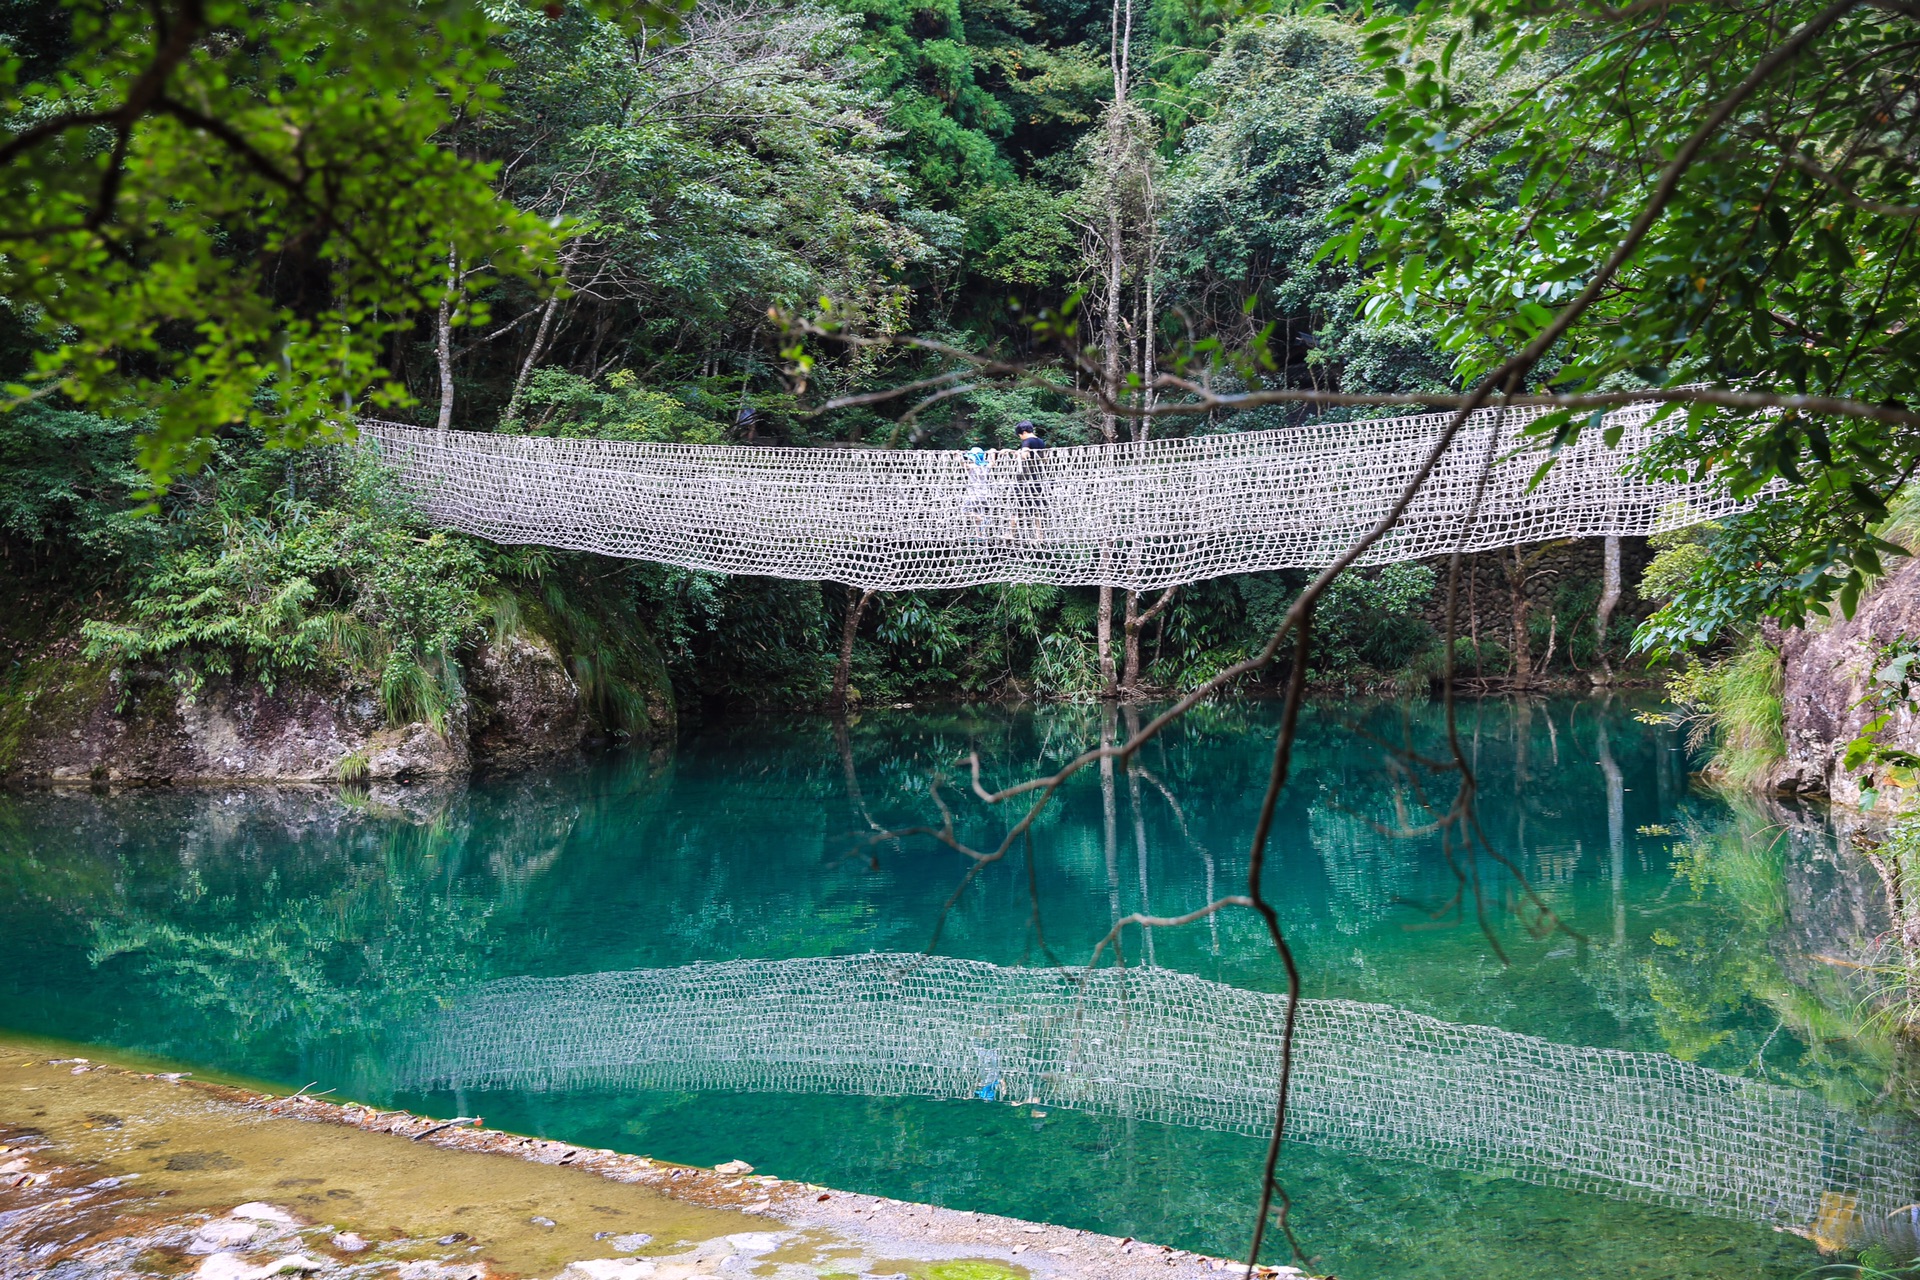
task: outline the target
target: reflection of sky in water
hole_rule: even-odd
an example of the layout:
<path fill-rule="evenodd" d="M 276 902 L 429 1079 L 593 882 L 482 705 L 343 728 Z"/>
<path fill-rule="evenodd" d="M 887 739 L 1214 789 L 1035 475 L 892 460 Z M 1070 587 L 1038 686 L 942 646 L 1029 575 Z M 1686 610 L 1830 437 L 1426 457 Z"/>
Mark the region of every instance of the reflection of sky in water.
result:
<path fill-rule="evenodd" d="M 1017 780 L 1127 728 L 1127 718 L 1071 706 L 1030 713 L 957 711 L 869 717 L 839 737 L 823 722 L 764 720 L 708 730 L 660 760 L 631 754 L 574 774 L 528 776 L 344 804 L 322 793 L 242 791 L 0 797 L 0 972 L 0 1026 L 122 1045 L 296 1085 L 316 1079 L 377 1100 L 395 1099 L 402 1047 L 424 1016 L 481 982 L 924 948 L 965 867 L 926 839 L 888 840 L 875 830 L 937 820 L 927 778 L 941 769 L 964 836 L 976 846 L 995 842 L 1009 819 L 970 800 L 958 758 L 979 749 L 990 785 Z M 1449 782 L 1406 771 L 1346 723 L 1432 756 L 1441 746 L 1433 712 L 1322 707 L 1306 719 L 1294 779 L 1275 823 L 1269 890 L 1300 953 L 1309 997 L 1364 1001 L 1572 1045 L 1657 1053 L 1804 1092 L 1837 1115 L 1910 1087 L 1888 1039 L 1857 1030 L 1857 994 L 1830 963 L 1877 929 L 1875 888 L 1823 832 L 1690 796 L 1673 735 L 1585 702 L 1465 708 L 1461 729 L 1480 776 L 1483 826 L 1568 929 L 1535 939 L 1515 923 L 1520 882 L 1482 857 L 1479 900 L 1511 963 L 1500 965 L 1475 921 L 1474 900 L 1442 912 L 1457 886 L 1436 840 L 1386 833 L 1424 820 L 1417 783 L 1444 805 Z M 741 1155 L 783 1174 L 1232 1251 L 1244 1236 L 1254 1138 L 1057 1110 L 1042 1118 L 988 1103 L 708 1091 L 661 1088 L 489 1092 L 482 1100 L 405 1096 L 420 1105 L 482 1107 L 493 1122 L 704 1163 Z M 1036 932 L 1025 845 L 984 872 L 946 915 L 939 951 L 996 965 L 1083 960 L 1117 915 L 1143 908 L 1170 915 L 1239 888 L 1278 711 L 1270 703 L 1212 706 L 1141 754 L 1138 771 L 1077 776 L 1034 828 L 1032 876 L 1040 892 Z M 1680 1275 L 1797 1274 L 1807 1261 L 1789 1236 L 1520 1183 L 1495 1160 L 1452 1171 L 1394 1161 L 1392 1152 L 1298 1148 L 1289 1177 L 1317 1243 L 1349 1275 L 1526 1271 L 1557 1251 Z M 1282 975 L 1255 917 L 1232 911 L 1202 924 L 1126 937 L 1126 957 L 1248 991 L 1276 991 Z"/>

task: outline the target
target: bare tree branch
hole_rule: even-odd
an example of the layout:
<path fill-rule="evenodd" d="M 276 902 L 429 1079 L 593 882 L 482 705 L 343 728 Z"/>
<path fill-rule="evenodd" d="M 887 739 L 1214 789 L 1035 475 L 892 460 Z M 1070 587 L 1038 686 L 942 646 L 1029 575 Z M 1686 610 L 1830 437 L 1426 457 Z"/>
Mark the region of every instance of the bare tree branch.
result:
<path fill-rule="evenodd" d="M 1117 921 L 1095 946 L 1087 966 L 1089 970 L 1097 967 L 1101 954 L 1110 947 L 1115 947 L 1122 932 L 1127 926 L 1156 927 L 1177 927 L 1203 919 L 1229 907 L 1254 907 L 1255 899 L 1244 895 L 1227 895 L 1183 915 L 1170 917 L 1133 913 Z"/>
<path fill-rule="evenodd" d="M 1142 405 L 1109 398 L 1099 386 L 1075 387 L 1047 376 L 1047 366 L 980 356 L 949 344 L 912 335 L 857 335 L 789 319 L 789 327 L 855 348 L 895 347 L 919 350 L 964 362 L 970 367 L 891 388 L 831 399 L 807 414 L 812 417 L 841 408 L 878 405 L 970 375 L 1011 385 L 1041 388 L 1122 416 L 1145 418 L 1203 416 L 1276 404 L 1302 404 L 1335 407 L 1384 407 L 1415 406 L 1438 410 L 1478 407 L 1487 397 L 1479 391 L 1358 393 L 1302 388 L 1274 388 L 1221 395 L 1197 380 L 1161 373 L 1151 384 L 1155 390 L 1185 393 L 1189 400 Z M 1689 386 L 1623 391 L 1503 396 L 1508 407 L 1579 410 L 1642 404 L 1703 404 L 1754 411 L 1781 410 L 1852 417 L 1900 426 L 1920 427 L 1920 410 L 1841 397 L 1784 393 L 1736 388 Z M 1586 306 L 1601 295 L 1596 289 Z"/>

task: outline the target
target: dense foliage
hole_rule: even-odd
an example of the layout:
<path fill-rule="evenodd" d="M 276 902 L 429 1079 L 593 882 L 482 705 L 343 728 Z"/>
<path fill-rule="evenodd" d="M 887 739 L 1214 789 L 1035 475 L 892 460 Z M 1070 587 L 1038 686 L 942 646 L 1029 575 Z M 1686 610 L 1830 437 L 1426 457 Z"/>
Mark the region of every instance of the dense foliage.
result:
<path fill-rule="evenodd" d="M 126 665 L 160 666 L 190 692 L 208 675 L 243 671 L 268 684 L 336 668 L 363 674 L 376 684 L 390 717 L 399 723 L 422 718 L 440 728 L 459 696 L 459 653 L 478 633 L 482 595 L 493 583 L 486 553 L 467 539 L 418 527 L 374 463 L 355 453 L 323 455 L 325 468 L 245 448 L 231 465 L 212 465 L 169 526 L 167 543 L 152 549 L 131 573 L 124 619 L 87 622 L 88 655 Z"/>
<path fill-rule="evenodd" d="M 490 70 L 503 64 L 483 11 L 460 1 L 399 6 L 344 0 L 314 5 L 181 2 L 164 4 L 8 4 L 0 84 L 9 126 L 0 144 L 0 294 L 19 318 L 50 337 L 10 396 L 50 392 L 144 419 L 142 463 L 158 483 L 198 464 L 214 431 L 243 421 L 274 439 L 296 442 L 334 430 L 368 392 L 391 401 L 377 358 L 381 336 L 399 331 L 444 288 L 449 260 L 485 261 L 493 272 L 532 276 L 552 250 L 552 229 L 497 199 L 484 168 L 439 143 L 450 123 L 488 104 Z"/>
<path fill-rule="evenodd" d="M 395 715 L 457 702 L 461 661 L 506 612 L 576 643 L 579 670 L 621 669 L 620 629 L 655 635 L 687 705 L 817 702 L 833 680 L 845 588 L 519 556 L 428 535 L 367 476 L 302 488 L 281 449 L 364 408 L 450 428 L 664 441 L 925 447 L 1011 443 L 1014 422 L 1033 418 L 1056 444 L 1112 438 L 1117 425 L 1069 394 L 1100 368 L 1144 386 L 1156 356 L 1213 366 L 1216 387 L 1355 392 L 1453 391 L 1541 332 L 1660 185 L 1661 165 L 1719 96 L 1814 10 L 1671 4 L 1624 12 L 1467 0 L 1364 21 L 1333 12 L 1255 18 L 1171 1 L 1135 12 L 1068 1 L 912 8 L 884 0 L 702 0 L 678 15 L 603 6 L 150 9 L 14 2 L 0 24 L 16 59 L 2 177 L 45 198 L 5 252 L 2 370 L 41 397 L 0 415 L 0 454 L 20 480 L 0 498 L 6 565 L 25 580 L 86 582 L 95 655 L 173 670 L 183 684 L 228 671 L 274 680 L 335 665 L 392 688 Z M 1901 15 L 1847 7 L 1694 158 L 1646 243 L 1530 376 L 1560 390 L 1713 381 L 1887 401 L 1908 372 L 1907 281 L 1904 136 L 1853 109 L 1875 93 L 1900 117 Z M 1851 593 L 1885 548 L 1874 531 L 1912 435 L 1850 417 L 1742 413 L 1697 406 L 1668 465 L 1733 464 L 1748 487 L 1800 476 L 1801 491 L 1700 539 L 1643 643 L 1672 654 Z M 868 702 L 943 696 L 1090 696 L 1114 681 L 1097 653 L 1094 592 L 1011 587 L 878 598 L 859 618 L 851 683 Z M 1437 667 L 1434 573 L 1412 566 L 1354 577 L 1323 604 L 1316 670 L 1337 685 L 1417 684 Z M 1302 583 L 1285 573 L 1185 587 L 1136 636 L 1141 687 L 1188 688 L 1252 652 Z M 913 332 L 1039 362 L 1021 386 L 981 383 L 904 417 L 904 401 L 819 414 L 820 398 L 953 371 L 944 357 L 909 348 L 822 348 L 803 391 L 784 379 L 775 313 L 825 299 L 844 322 L 875 336 Z M 1532 654 L 1595 663 L 1597 584 L 1568 575 L 1538 591 L 1529 559 L 1505 587 L 1494 573 L 1463 626 L 1475 675 L 1499 675 Z M 1077 369 L 1026 318 L 1077 296 L 1090 351 Z M 1327 410 L 1298 404 L 1154 423 L 1160 432 L 1282 425 Z M 1850 89 L 1819 73 L 1838 58 L 1871 70 Z M 154 480 L 176 482 L 143 518 L 129 509 Z M 375 90 L 349 103 L 332 88 L 349 76 Z M 597 687 L 608 709 L 633 696 L 617 679 Z M 165 89 L 141 98 L 144 66 Z"/>
<path fill-rule="evenodd" d="M 1833 602 L 1847 610 L 1895 548 L 1874 531 L 1920 462 L 1920 433 L 1903 413 L 1920 369 L 1920 334 L 1910 325 L 1920 273 L 1912 242 L 1920 215 L 1920 141 L 1914 134 L 1920 27 L 1910 6 L 1848 2 L 1547 4 L 1532 0 L 1435 0 L 1410 19 L 1370 23 L 1366 50 L 1383 83 L 1382 146 L 1361 163 L 1345 254 L 1378 268 L 1368 281 L 1375 315 L 1436 323 L 1439 341 L 1469 377 L 1494 369 L 1569 318 L 1571 325 L 1526 377 L 1568 392 L 1707 383 L 1777 410 L 1757 413 L 1736 395 L 1687 407 L 1658 462 L 1679 472 L 1720 468 L 1748 495 L 1785 481 L 1793 496 L 1721 543 L 1719 582 L 1699 596 L 1693 639 L 1721 634 L 1727 622 L 1769 614 L 1793 623 Z M 1585 412 L 1551 415 L 1536 428 L 1566 438 L 1587 424 Z"/>
<path fill-rule="evenodd" d="M 593 676 L 634 666 L 619 656 L 620 617 L 656 635 L 686 706 L 817 703 L 830 683 L 843 601 L 840 588 L 521 556 L 426 532 L 368 471 L 280 453 L 390 377 L 379 411 L 460 427 L 641 440 L 907 443 L 879 414 L 808 415 L 779 379 L 766 312 L 827 296 L 874 331 L 935 328 L 971 345 L 1026 341 L 1009 296 L 1056 304 L 1084 275 L 1085 134 L 1110 88 L 1105 7 L 971 9 L 715 0 L 686 12 L 673 35 L 597 8 L 439 8 L 373 21 L 305 62 L 283 98 L 259 99 L 263 79 L 355 13 L 234 10 L 204 15 L 210 32 L 265 34 L 242 55 L 217 38 L 195 44 L 170 81 L 188 99 L 198 76 L 229 77 L 217 107 L 249 130 L 298 127 L 314 154 L 270 159 L 308 164 L 315 191 L 345 159 L 331 139 L 366 133 L 361 165 L 322 209 L 266 171 L 234 176 L 233 139 L 192 132 L 163 102 L 127 126 L 129 170 L 91 244 L 125 234 L 143 256 L 61 294 L 51 259 L 22 263 L 4 290 L 7 373 L 59 392 L 0 415 L 0 452 L 17 480 L 0 500 L 8 564 L 24 580 L 69 579 L 99 593 L 84 634 L 94 659 L 168 674 L 189 691 L 208 676 L 369 681 L 396 718 L 440 718 L 461 699 L 461 661 L 506 616 L 559 640 L 615 725 L 631 682 Z M 1275 34 L 1247 30 L 1213 69 L 1191 57 L 1173 77 L 1204 125 L 1165 145 L 1170 224 L 1184 227 L 1168 259 L 1168 297 L 1243 326 L 1285 313 L 1288 327 L 1352 335 L 1351 270 L 1303 265 L 1341 189 L 1340 165 L 1363 141 L 1368 108 L 1351 26 L 1315 18 Z M 1090 592 L 1011 587 L 882 598 L 867 617 L 856 650 L 855 690 L 869 701 L 946 696 L 1086 696 L 1098 690 Z M 22 120 L 73 108 L 51 76 L 67 62 L 95 67 L 94 98 L 131 94 L 126 78 L 165 43 L 145 12 L 93 11 L 13 4 L 4 32 L 21 54 Z M 1296 585 L 1285 575 L 1186 589 L 1142 634 L 1143 681 L 1187 685 L 1244 656 Z M 1432 582 L 1414 573 L 1387 620 L 1363 607 L 1329 632 L 1328 674 L 1373 683 L 1432 646 L 1420 614 Z M 1041 391 L 982 388 L 929 417 L 922 441 L 1011 440 L 1013 423 L 1031 417 L 1061 443 L 1093 430 L 1071 401 Z M 13 157 L 12 181 L 67 183 L 79 202 L 111 152 L 114 123 L 56 133 Z M 909 371 L 898 357 L 831 360 L 823 387 L 875 387 Z M 380 91 L 355 106 L 332 105 L 328 85 L 358 73 Z M 103 326 L 95 314 L 139 270 L 147 291 Z M 402 201 L 368 222 L 356 202 L 427 186 L 435 199 Z M 153 477 L 174 482 L 145 519 L 129 509 Z M 104 351 L 123 359 L 92 383 L 79 374 Z M 296 332 L 338 333 L 347 346 L 301 345 Z M 375 239 L 341 244 L 326 217 Z M 1338 378 L 1337 365 L 1316 354 L 1309 379 Z M 1186 17 L 1153 19 L 1182 40 Z"/>
<path fill-rule="evenodd" d="M 1190 89 L 1210 110 L 1186 135 L 1179 164 L 1170 178 L 1166 218 L 1169 303 L 1190 316 L 1200 331 L 1245 345 L 1273 326 L 1267 345 L 1279 384 L 1351 391 L 1449 390 L 1456 379 L 1427 316 L 1403 317 L 1390 324 L 1367 323 L 1360 314 L 1363 274 L 1348 262 L 1318 258 L 1349 192 L 1347 172 L 1356 159 L 1378 148 L 1376 78 L 1363 61 L 1359 28 L 1331 16 L 1235 27 Z M 1258 410 L 1246 416 L 1263 426 L 1317 415 L 1308 405 Z"/>

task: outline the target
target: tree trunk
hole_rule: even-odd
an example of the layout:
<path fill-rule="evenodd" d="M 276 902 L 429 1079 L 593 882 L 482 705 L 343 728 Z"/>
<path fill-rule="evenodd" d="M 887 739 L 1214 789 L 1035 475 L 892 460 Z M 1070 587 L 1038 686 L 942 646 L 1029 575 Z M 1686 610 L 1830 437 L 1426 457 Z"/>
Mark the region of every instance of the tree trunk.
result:
<path fill-rule="evenodd" d="M 1102 584 L 1099 588 L 1097 623 L 1097 648 L 1101 682 L 1101 698 L 1110 700 L 1118 697 L 1117 678 L 1112 649 L 1113 593 L 1111 585 Z"/>
<path fill-rule="evenodd" d="M 530 347 L 518 373 L 502 418 L 502 424 L 514 422 L 519 414 L 519 408 L 526 387 L 549 338 L 560 299 L 557 292 L 547 301 Z"/>
<path fill-rule="evenodd" d="M 1148 843 L 1142 801 L 1140 774 L 1137 760 L 1129 759 L 1127 770 L 1129 804 L 1135 841 L 1137 873 L 1140 888 L 1139 912 L 1144 915 L 1154 914 L 1151 906 Z M 1150 967 L 1156 963 L 1153 932 L 1151 926 L 1141 926 L 1145 963 Z M 1138 710 L 1129 706 L 1125 712 L 1124 726 L 1129 739 L 1139 733 Z"/>
<path fill-rule="evenodd" d="M 1603 555 L 1603 587 L 1596 616 L 1596 637 L 1599 660 L 1598 671 L 1593 677 L 1595 685 L 1611 685 L 1613 677 L 1607 649 L 1610 621 L 1621 595 L 1620 541 L 1616 535 L 1604 538 Z"/>
<path fill-rule="evenodd" d="M 1141 667 L 1141 633 L 1146 624 L 1165 611 L 1178 587 L 1168 587 L 1158 600 L 1143 613 L 1139 608 L 1139 592 L 1128 592 L 1124 624 L 1124 669 L 1123 688 L 1131 694 L 1139 688 Z"/>
<path fill-rule="evenodd" d="M 1120 313 L 1124 255 L 1119 166 L 1117 161 L 1109 179 L 1107 218 L 1108 261 L 1106 265 L 1105 336 L 1103 358 L 1103 394 L 1109 403 L 1102 414 L 1102 430 L 1105 441 L 1112 444 L 1118 438 L 1118 422 L 1111 406 L 1119 401 L 1121 377 L 1121 318 Z M 1120 146 L 1119 129 L 1123 122 L 1120 105 L 1115 104 L 1114 146 Z"/>
<path fill-rule="evenodd" d="M 1117 923 L 1122 914 L 1117 856 L 1117 809 L 1115 783 L 1114 757 L 1104 753 L 1100 759 L 1100 778 L 1103 812 L 1103 844 L 1112 922 Z M 1109 706 L 1101 709 L 1101 748 L 1109 751 L 1115 744 L 1115 710 Z"/>
<path fill-rule="evenodd" d="M 1469 631 L 1474 655 L 1475 680 L 1484 681 L 1483 657 L 1481 651 L 1478 629 L 1477 596 L 1478 562 L 1478 553 L 1473 553 L 1468 560 L 1469 591 L 1468 596 Z"/>
<path fill-rule="evenodd" d="M 1614 915 L 1615 942 L 1620 945 L 1625 943 L 1624 879 L 1625 875 L 1624 802 L 1623 774 L 1611 753 L 1607 719 L 1611 708 L 1603 704 L 1597 722 L 1599 763 L 1607 789 L 1610 890 Z"/>
<path fill-rule="evenodd" d="M 1529 603 L 1526 593 L 1526 566 L 1520 547 L 1513 548 L 1513 564 L 1509 570 L 1513 639 L 1513 664 L 1512 688 L 1525 691 L 1531 684 L 1532 668 L 1529 637 L 1527 631 Z"/>
<path fill-rule="evenodd" d="M 876 592 L 872 589 L 863 590 L 849 585 L 846 611 L 843 622 L 839 661 L 828 702 L 828 709 L 836 714 L 844 713 L 850 682 L 850 671 L 856 637 L 864 611 Z"/>
<path fill-rule="evenodd" d="M 1529 785 L 1531 722 L 1534 704 L 1530 698 L 1517 700 L 1514 711 L 1515 759 L 1514 792 L 1516 796 L 1524 795 Z M 1513 848 L 1524 849 L 1528 847 L 1525 840 L 1526 805 L 1517 803 L 1515 811 L 1519 826 Z"/>
<path fill-rule="evenodd" d="M 1118 422 L 1110 405 L 1119 399 L 1122 331 L 1121 298 L 1125 258 L 1123 192 L 1122 177 L 1127 164 L 1126 136 L 1131 24 L 1131 2 L 1125 4 L 1124 32 L 1121 1 L 1115 0 L 1110 35 L 1110 67 L 1113 78 L 1114 99 L 1108 118 L 1108 149 L 1105 199 L 1106 243 L 1103 362 L 1103 393 L 1110 403 L 1102 415 L 1103 438 L 1110 444 L 1118 439 Z"/>
<path fill-rule="evenodd" d="M 438 363 L 440 398 L 436 425 L 439 430 L 450 430 L 454 399 L 453 360 L 451 338 L 451 326 L 455 305 L 455 294 L 458 288 L 458 260 L 455 252 L 450 245 L 448 257 L 448 275 L 446 291 L 437 308 L 435 326 L 436 352 Z"/>
<path fill-rule="evenodd" d="M 1109 445 L 1118 442 L 1118 419 L 1114 409 L 1121 399 L 1123 319 L 1121 308 L 1126 254 L 1124 176 L 1129 164 L 1127 107 L 1130 91 L 1131 0 L 1115 0 L 1112 20 L 1110 58 L 1115 97 L 1108 118 L 1108 149 L 1105 200 L 1106 240 L 1103 373 L 1103 393 L 1108 402 L 1102 414 L 1103 437 Z M 1112 647 L 1113 588 L 1104 582 L 1098 590 L 1097 647 L 1102 699 L 1118 697 L 1118 676 Z M 1103 564 L 1110 560 L 1112 547 L 1103 547 Z"/>
<path fill-rule="evenodd" d="M 589 380 L 596 380 L 604 370 L 599 365 L 601 348 L 614 323 L 611 309 L 599 305 L 595 310 L 595 322 L 592 341 L 586 359 L 580 367 L 580 373 Z"/>
<path fill-rule="evenodd" d="M 1141 408 L 1150 414 L 1155 405 L 1156 397 L 1153 386 L 1157 373 L 1155 294 L 1154 274 L 1157 269 L 1157 231 L 1154 222 L 1157 212 L 1154 199 L 1149 206 L 1149 220 L 1146 229 L 1148 240 L 1143 268 L 1144 310 L 1141 369 L 1143 386 Z M 1152 418 L 1143 415 L 1135 420 L 1134 439 L 1143 442 L 1150 438 Z"/>
<path fill-rule="evenodd" d="M 1154 385 L 1157 374 L 1157 305 L 1156 282 L 1161 244 L 1158 231 L 1161 210 L 1153 154 L 1150 148 L 1142 163 L 1140 178 L 1142 201 L 1139 288 L 1141 295 L 1141 360 L 1139 365 L 1142 381 L 1141 404 L 1143 415 L 1135 420 L 1134 439 L 1143 442 L 1150 438 L 1152 422 L 1150 415 L 1156 406 L 1157 396 Z"/>

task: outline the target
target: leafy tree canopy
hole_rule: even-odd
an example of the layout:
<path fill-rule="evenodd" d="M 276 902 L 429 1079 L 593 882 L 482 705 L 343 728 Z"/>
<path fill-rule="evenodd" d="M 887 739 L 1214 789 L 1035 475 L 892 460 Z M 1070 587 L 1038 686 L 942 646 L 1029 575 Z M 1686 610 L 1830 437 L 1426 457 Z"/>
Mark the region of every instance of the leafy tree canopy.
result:
<path fill-rule="evenodd" d="M 157 485 L 199 464 L 216 429 L 245 421 L 279 444 L 332 434 L 366 398 L 389 404 L 400 395 L 376 357 L 380 338 L 436 303 L 451 262 L 481 264 L 494 275 L 537 278 L 554 256 L 554 228 L 499 199 L 488 169 L 440 143 L 452 124 L 493 109 L 502 59 L 486 7 L 464 0 L 395 5 L 356 0 L 293 4 L 171 0 L 150 5 L 74 0 L 61 22 L 42 5 L 11 5 L 0 72 L 0 209 L 0 292 L 50 339 L 12 399 L 53 391 L 111 413 L 149 415 L 140 460 Z"/>
<path fill-rule="evenodd" d="M 1920 12 L 1897 0 L 1644 1 L 1618 8 L 1585 0 L 1428 0 L 1410 17 L 1383 16 L 1366 25 L 1365 53 L 1381 79 L 1383 146 L 1360 163 L 1344 253 L 1370 266 L 1368 311 L 1376 320 L 1428 322 L 1469 379 L 1504 366 L 1525 382 L 1573 393 L 1639 388 L 1710 388 L 1686 408 L 1657 463 L 1680 472 L 1721 468 L 1746 495 L 1785 483 L 1796 495 L 1757 570 L 1770 584 L 1745 595 L 1789 621 L 1832 601 L 1847 609 L 1893 547 L 1875 534 L 1889 501 L 1920 465 L 1920 418 L 1913 411 L 1920 338 L 1911 321 L 1920 288 L 1920 141 L 1916 137 Z M 1554 413 L 1535 426 L 1564 440 L 1598 419 L 1583 412 Z"/>

